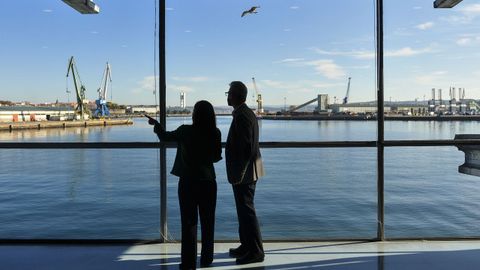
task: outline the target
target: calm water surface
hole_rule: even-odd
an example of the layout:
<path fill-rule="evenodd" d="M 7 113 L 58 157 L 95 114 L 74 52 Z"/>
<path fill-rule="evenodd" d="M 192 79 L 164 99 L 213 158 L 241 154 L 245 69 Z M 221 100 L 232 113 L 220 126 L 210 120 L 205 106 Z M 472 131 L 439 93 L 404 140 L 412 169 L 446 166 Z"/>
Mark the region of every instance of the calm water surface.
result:
<path fill-rule="evenodd" d="M 0 155 L 0 238 L 103 238 L 108 239 L 131 238 L 159 238 L 159 152 L 153 149 L 137 150 L 53 150 L 37 149 L 33 150 L 1 150 Z M 350 237 L 365 238 L 376 236 L 376 148 L 335 148 L 331 149 L 262 149 L 267 175 L 257 185 L 256 206 L 265 239 L 346 238 Z M 464 159 L 463 154 L 454 147 L 403 147 L 385 149 L 386 237 L 445 236 L 480 236 L 480 178 L 457 173 Z M 260 121 L 261 141 L 317 141 L 376 140 L 376 123 L 352 121 L 266 121 Z M 0 140 L 19 142 L 120 142 L 124 141 L 153 142 L 156 138 L 144 119 L 135 119 L 135 125 L 100 128 L 80 128 L 24 131 L 0 133 Z M 385 122 L 385 139 L 452 139 L 456 133 L 479 133 L 480 122 Z M 218 188 L 216 235 L 217 239 L 237 239 L 236 216 L 231 186 L 226 182 L 224 160 L 216 164 Z M 169 236 L 174 239 L 180 239 L 179 214 L 177 196 L 177 177 L 168 175 L 168 204 Z M 173 129 L 182 124 L 190 124 L 190 118 L 168 118 L 167 129 Z M 218 125 L 225 141 L 231 117 L 218 117 Z M 167 165 L 170 171 L 175 152 L 172 148 L 168 153 Z"/>

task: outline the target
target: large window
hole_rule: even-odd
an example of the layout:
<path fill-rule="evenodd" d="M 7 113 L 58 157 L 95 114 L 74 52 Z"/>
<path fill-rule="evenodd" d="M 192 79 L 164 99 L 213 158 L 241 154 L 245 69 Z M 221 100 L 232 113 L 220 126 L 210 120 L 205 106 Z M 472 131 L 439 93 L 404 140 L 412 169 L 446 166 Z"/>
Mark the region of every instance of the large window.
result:
<path fill-rule="evenodd" d="M 377 110 L 376 13 L 375 1 L 360 0 L 324 1 L 266 1 L 250 12 L 251 6 L 241 1 L 166 1 L 166 40 L 156 40 L 161 28 L 158 22 L 159 1 L 96 1 L 102 9 L 98 15 L 81 15 L 60 1 L 22 1 L 11 1 L 1 12 L 0 74 L 1 114 L 7 109 L 24 110 L 18 106 L 75 107 L 76 91 L 71 75 L 66 79 L 68 59 L 74 55 L 80 77 L 93 107 L 107 60 L 112 68 L 112 86 L 106 100 L 132 108 L 153 108 L 153 116 L 159 103 L 159 47 L 166 46 L 166 106 L 169 114 L 166 125 L 168 131 L 192 122 L 189 113 L 197 100 L 208 100 L 216 107 L 218 126 L 225 142 L 231 118 L 225 95 L 230 81 L 241 80 L 249 87 L 248 105 L 259 113 L 260 139 L 264 146 L 262 152 L 267 174 L 257 186 L 256 205 L 265 239 L 315 239 L 376 238 L 382 224 L 382 188 L 377 189 L 385 171 L 386 237 L 441 237 L 474 236 L 479 234 L 471 225 L 477 219 L 475 177 L 456 173 L 464 156 L 452 146 L 418 148 L 407 145 L 385 149 L 385 164 L 381 154 L 383 141 L 376 142 L 379 131 Z M 136 117 L 131 126 L 0 131 L 0 139 L 6 148 L 17 142 L 24 143 L 1 152 L 2 211 L 3 229 L 0 238 L 23 239 L 125 239 L 180 238 L 180 221 L 176 188 L 177 178 L 170 175 L 160 184 L 160 165 L 164 160 L 169 173 L 176 151 L 170 147 L 164 156 L 154 143 L 157 139 L 144 118 Z M 452 139 L 457 133 L 476 133 L 478 121 L 438 121 L 477 114 L 476 80 L 479 39 L 476 27 L 477 5 L 465 2 L 452 9 L 435 10 L 429 1 L 387 1 L 384 6 L 385 140 L 435 140 Z M 231 240 L 237 237 L 235 209 L 231 187 L 226 180 L 224 160 L 216 165 L 218 188 L 216 238 Z M 143 144 L 128 144 L 133 149 L 27 149 L 29 143 L 58 142 L 59 148 L 73 147 L 62 143 L 79 142 L 83 148 L 94 148 L 113 141 L 112 148 L 125 148 L 124 142 L 147 142 Z M 168 211 L 168 234 L 160 236 L 161 215 L 165 206 Z M 162 204 L 161 185 L 166 183 L 167 205 Z M 302 142 L 304 149 L 288 142 Z M 310 104 L 300 108 L 295 107 L 312 100 Z M 263 112 L 258 107 L 261 96 Z M 271 142 L 281 143 L 273 148 Z"/>
<path fill-rule="evenodd" d="M 262 97 L 264 113 L 259 121 L 261 142 L 367 141 L 376 140 L 376 123 L 372 121 L 292 120 L 288 116 L 317 116 L 332 113 L 344 116 L 357 115 L 356 107 L 346 107 L 335 112 L 346 96 L 350 78 L 350 88 L 347 103 L 369 103 L 371 115 L 376 111 L 375 98 L 375 47 L 374 30 L 375 12 L 372 1 L 343 1 L 330 3 L 323 1 L 284 1 L 260 3 L 254 13 L 241 14 L 250 9 L 249 2 L 206 1 L 167 1 L 166 21 L 167 75 L 167 105 L 180 105 L 180 93 L 186 93 L 188 107 L 202 99 L 208 100 L 228 116 L 219 116 L 217 121 L 225 141 L 231 119 L 225 95 L 231 81 L 242 80 L 249 89 L 247 104 L 258 112 L 258 93 Z M 376 156 L 374 148 L 341 148 L 307 149 L 262 149 L 267 175 L 257 185 L 256 203 L 264 237 L 270 239 L 375 238 L 376 232 Z M 226 180 L 224 164 L 222 160 L 216 167 L 219 186 L 217 209 L 217 234 L 220 239 L 237 239 L 236 214 L 231 187 Z M 179 239 L 178 215 L 178 202 L 175 194 L 169 197 L 169 230 Z M 319 95 L 328 95 L 328 107 L 316 111 L 317 101 L 294 112 L 288 112 L 294 107 L 315 99 Z M 169 177 L 170 192 L 175 192 L 176 177 Z M 185 120 L 167 119 L 173 129 Z"/>
<path fill-rule="evenodd" d="M 385 136 L 387 140 L 453 140 L 456 134 L 477 134 L 480 126 L 477 118 L 478 86 L 477 82 L 479 41 L 478 34 L 478 5 L 469 1 L 464 1 L 453 8 L 441 9 L 434 9 L 431 1 L 385 1 L 385 105 L 397 108 L 396 112 L 388 115 L 385 124 Z M 385 173 L 386 237 L 443 237 L 478 236 L 480 232 L 469 224 L 476 224 L 479 197 L 475 195 L 477 177 L 458 173 L 458 168 L 464 161 L 464 154 L 454 146 L 437 147 L 400 147 L 387 149 L 385 156 Z M 388 116 L 399 119 L 402 121 L 388 121 Z"/>

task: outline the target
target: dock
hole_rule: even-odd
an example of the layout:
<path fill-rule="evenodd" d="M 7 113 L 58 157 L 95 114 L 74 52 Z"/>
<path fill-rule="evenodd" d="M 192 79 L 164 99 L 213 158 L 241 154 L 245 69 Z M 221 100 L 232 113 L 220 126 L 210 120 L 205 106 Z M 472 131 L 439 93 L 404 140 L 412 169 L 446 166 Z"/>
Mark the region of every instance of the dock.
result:
<path fill-rule="evenodd" d="M 112 126 L 115 125 L 132 125 L 133 121 L 130 119 L 97 119 L 92 120 L 88 120 L 66 121 L 42 121 L 20 122 L 10 122 L 0 123 L 0 131 L 10 131 L 19 130 L 36 129 L 59 128 L 84 127 Z"/>

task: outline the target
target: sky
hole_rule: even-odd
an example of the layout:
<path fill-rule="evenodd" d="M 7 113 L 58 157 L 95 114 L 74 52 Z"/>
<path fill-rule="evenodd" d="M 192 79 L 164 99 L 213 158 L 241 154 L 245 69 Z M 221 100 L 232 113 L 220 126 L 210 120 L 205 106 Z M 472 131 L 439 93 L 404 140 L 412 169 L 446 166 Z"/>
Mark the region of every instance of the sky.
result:
<path fill-rule="evenodd" d="M 375 0 L 201 0 L 166 0 L 167 106 L 179 106 L 181 91 L 186 93 L 188 107 L 200 100 L 207 100 L 217 106 L 226 106 L 225 94 L 231 81 L 238 80 L 245 82 L 249 90 L 248 103 L 253 106 L 255 90 L 251 80 L 253 76 L 266 105 L 298 105 L 314 98 L 319 94 L 328 94 L 331 103 L 340 102 L 346 94 L 348 78 L 351 77 L 350 102 L 375 100 Z M 81 79 L 87 90 L 86 95 L 89 100 L 96 99 L 106 62 L 110 63 L 112 71 L 112 87 L 107 94 L 107 100 L 122 104 L 159 104 L 154 92 L 158 61 L 154 50 L 158 47 L 154 36 L 156 21 L 155 0 L 94 0 L 101 7 L 98 15 L 81 15 L 60 0 L 18 0 L 4 2 L 0 11 L 0 100 L 27 101 L 36 103 L 75 100 L 72 78 L 66 78 L 68 59 L 74 56 Z M 431 99 L 431 88 L 443 89 L 443 98 L 447 99 L 449 87 L 465 88 L 466 98 L 480 99 L 480 1 L 464 0 L 453 9 L 433 9 L 432 0 L 384 0 L 385 82 L 385 99 L 394 101 Z M 259 6 L 257 14 L 240 15 L 252 6 Z"/>

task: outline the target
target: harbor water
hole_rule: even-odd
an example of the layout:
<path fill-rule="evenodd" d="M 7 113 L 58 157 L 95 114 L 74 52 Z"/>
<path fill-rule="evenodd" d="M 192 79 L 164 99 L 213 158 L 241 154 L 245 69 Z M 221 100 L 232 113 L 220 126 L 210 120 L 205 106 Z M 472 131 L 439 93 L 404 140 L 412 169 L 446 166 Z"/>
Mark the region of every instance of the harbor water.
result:
<path fill-rule="evenodd" d="M 65 150 L 25 149 L 21 150 L 3 149 L 0 153 L 0 239 L 159 239 L 159 152 L 154 149 L 69 149 Z M 257 185 L 256 205 L 264 239 L 371 238 L 376 237 L 377 219 L 376 148 L 324 148 L 320 149 L 261 149 L 267 174 Z M 385 225 L 387 237 L 457 237 L 480 236 L 480 178 L 458 173 L 458 166 L 464 162 L 464 155 L 455 147 L 396 147 L 385 149 Z M 376 121 L 270 121 L 260 121 L 261 141 L 319 141 L 376 140 Z M 153 142 L 157 140 L 145 119 L 139 118 L 130 126 L 29 130 L 0 133 L 1 142 Z M 397 121 L 385 123 L 385 139 L 453 139 L 456 134 L 472 134 L 480 131 L 480 122 L 428 122 Z M 216 239 L 237 239 L 237 222 L 232 190 L 225 177 L 225 167 L 223 159 L 216 166 L 218 188 Z M 177 178 L 168 174 L 168 229 L 170 239 L 180 239 L 180 222 L 177 195 Z M 191 122 L 188 117 L 167 118 L 167 130 Z M 231 117 L 223 116 L 216 119 L 225 142 Z M 172 166 L 175 149 L 169 149 L 167 161 L 168 171 Z"/>

